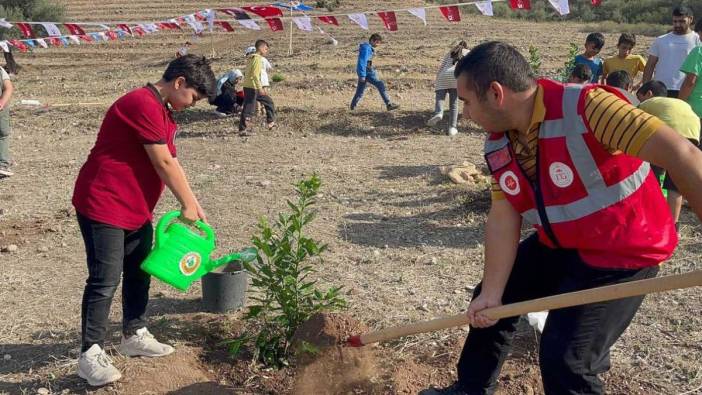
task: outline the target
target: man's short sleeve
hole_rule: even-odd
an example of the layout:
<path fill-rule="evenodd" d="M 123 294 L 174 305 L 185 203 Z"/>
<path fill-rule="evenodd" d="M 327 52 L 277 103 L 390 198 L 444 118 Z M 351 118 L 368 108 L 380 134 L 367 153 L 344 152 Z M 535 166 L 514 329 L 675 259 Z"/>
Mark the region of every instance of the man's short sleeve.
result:
<path fill-rule="evenodd" d="M 164 105 L 155 98 L 153 93 L 147 87 L 133 92 L 123 98 L 115 104 L 116 108 L 115 111 L 122 121 L 128 124 L 143 144 L 167 144 L 168 132 L 168 127 L 166 123 L 166 117 Z"/>
<path fill-rule="evenodd" d="M 2 81 L 9 80 L 10 80 L 10 76 L 9 75 L 4 68 L 0 67 L 0 78 Z"/>
<path fill-rule="evenodd" d="M 492 201 L 502 200 L 506 199 L 506 197 L 500 187 L 497 181 L 494 176 L 491 176 L 491 197 Z"/>
<path fill-rule="evenodd" d="M 660 57 L 659 39 L 660 41 L 662 37 L 659 37 L 654 40 L 649 49 L 648 54 L 656 57 Z"/>
<path fill-rule="evenodd" d="M 680 71 L 698 76 L 700 76 L 702 69 L 702 47 L 697 47 L 691 51 L 681 66 Z"/>

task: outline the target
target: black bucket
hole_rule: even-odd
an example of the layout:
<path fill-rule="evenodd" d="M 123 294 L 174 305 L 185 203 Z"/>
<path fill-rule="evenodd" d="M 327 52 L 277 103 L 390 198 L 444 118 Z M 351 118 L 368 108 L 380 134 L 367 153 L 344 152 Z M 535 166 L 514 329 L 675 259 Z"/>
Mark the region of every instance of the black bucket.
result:
<path fill-rule="evenodd" d="M 216 313 L 224 313 L 241 308 L 245 302 L 245 295 L 248 284 L 248 272 L 242 269 L 240 262 L 236 261 L 226 266 L 223 271 L 215 272 L 211 272 L 202 277 L 202 304 L 205 311 Z"/>

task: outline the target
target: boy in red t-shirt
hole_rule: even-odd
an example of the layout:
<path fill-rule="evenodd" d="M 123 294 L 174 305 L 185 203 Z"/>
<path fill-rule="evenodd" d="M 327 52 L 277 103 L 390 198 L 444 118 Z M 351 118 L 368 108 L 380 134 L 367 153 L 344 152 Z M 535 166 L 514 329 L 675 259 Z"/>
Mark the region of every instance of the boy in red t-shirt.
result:
<path fill-rule="evenodd" d="M 95 143 L 77 178 L 72 201 L 76 211 L 87 254 L 88 275 L 82 301 L 82 347 L 77 373 L 95 387 L 118 380 L 121 376 L 104 352 L 103 345 L 106 335 L 111 302 L 122 276 L 123 334 L 120 351 L 129 356 L 163 356 L 174 352 L 173 347 L 157 342 L 146 328 L 145 314 L 150 282 L 150 276 L 139 268 L 150 251 L 153 237 L 152 213 L 166 185 L 182 205 L 182 217 L 185 221 L 206 220 L 205 214 L 189 185 L 184 172 L 176 158 L 175 137 L 177 126 L 170 111 L 180 111 L 192 106 L 200 99 L 214 97 L 216 81 L 208 61 L 203 57 L 186 55 L 172 61 L 159 81 L 131 91 L 117 100 L 106 113 Z"/>

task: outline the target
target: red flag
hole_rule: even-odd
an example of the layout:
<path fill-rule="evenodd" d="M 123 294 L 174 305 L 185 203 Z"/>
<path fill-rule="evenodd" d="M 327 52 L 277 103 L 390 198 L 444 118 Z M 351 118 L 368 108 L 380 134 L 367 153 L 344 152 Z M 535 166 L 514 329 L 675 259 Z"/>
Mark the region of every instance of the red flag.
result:
<path fill-rule="evenodd" d="M 127 33 L 132 34 L 132 29 L 126 24 L 118 24 L 117 27 L 118 28 L 126 32 Z"/>
<path fill-rule="evenodd" d="M 133 33 L 137 34 L 139 36 L 144 36 L 146 33 L 143 28 L 142 28 L 138 26 L 132 29 Z"/>
<path fill-rule="evenodd" d="M 180 24 L 179 26 L 178 23 L 172 22 L 159 22 L 157 25 L 160 29 L 165 30 L 181 30 Z"/>
<path fill-rule="evenodd" d="M 456 6 L 448 6 L 444 7 L 439 7 L 440 12 L 441 12 L 446 19 L 450 22 L 459 22 L 461 19 L 459 8 Z"/>
<path fill-rule="evenodd" d="M 339 26 L 338 20 L 333 16 L 319 16 L 318 18 L 321 22 L 332 25 Z"/>
<path fill-rule="evenodd" d="M 243 9 L 239 8 L 227 8 L 225 9 L 217 9 L 217 11 L 225 13 L 233 17 L 238 20 L 242 20 L 251 19 L 250 17 Z"/>
<path fill-rule="evenodd" d="M 16 23 L 16 25 L 20 30 L 22 34 L 25 38 L 34 38 L 35 36 L 30 24 L 24 23 Z"/>
<path fill-rule="evenodd" d="M 117 40 L 118 36 L 117 35 L 114 31 L 110 30 L 105 32 L 106 36 L 111 40 Z"/>
<path fill-rule="evenodd" d="M 9 43 L 20 50 L 20 52 L 27 52 L 28 50 L 28 46 L 23 42 L 19 40 L 13 39 L 7 41 L 9 42 Z"/>
<path fill-rule="evenodd" d="M 79 25 L 71 23 L 67 23 L 63 25 L 69 30 L 72 35 L 83 35 L 87 34 L 85 32 Z"/>
<path fill-rule="evenodd" d="M 207 19 L 206 15 L 202 15 L 204 14 L 200 11 L 199 11 L 194 14 L 195 19 L 199 21 L 206 21 Z"/>
<path fill-rule="evenodd" d="M 275 17 L 284 15 L 279 8 L 270 6 L 247 6 L 242 8 L 251 12 L 265 19 L 272 31 L 276 31 L 283 30 L 283 24 L 281 19 Z"/>
<path fill-rule="evenodd" d="M 283 24 L 281 19 L 277 18 L 269 18 L 271 19 L 266 19 L 266 21 L 273 32 L 283 30 Z"/>
<path fill-rule="evenodd" d="M 600 6 L 602 1 L 603 0 L 591 0 L 592 5 L 595 6 Z"/>
<path fill-rule="evenodd" d="M 395 12 L 391 11 L 382 11 L 377 13 L 381 19 L 386 29 L 390 31 L 397 31 L 398 27 Z"/>
<path fill-rule="evenodd" d="M 228 32 L 232 32 L 235 30 L 234 29 L 230 23 L 226 21 L 214 21 L 214 24 L 221 27 L 224 30 Z"/>
<path fill-rule="evenodd" d="M 513 9 L 520 9 L 529 10 L 531 9 L 530 4 L 530 0 L 509 0 L 510 7 Z"/>
<path fill-rule="evenodd" d="M 90 43 L 88 42 L 93 42 L 93 39 L 88 35 L 80 35 L 79 38 L 84 41 Z"/>
<path fill-rule="evenodd" d="M 50 44 L 51 44 L 58 47 L 62 46 L 62 44 L 61 40 L 57 37 L 49 37 L 45 39 L 48 40 Z"/>

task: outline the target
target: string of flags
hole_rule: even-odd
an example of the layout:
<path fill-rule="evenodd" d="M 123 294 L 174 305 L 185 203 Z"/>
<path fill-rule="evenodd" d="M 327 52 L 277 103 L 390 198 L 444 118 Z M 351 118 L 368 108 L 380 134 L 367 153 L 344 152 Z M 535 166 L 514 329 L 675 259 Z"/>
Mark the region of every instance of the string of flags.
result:
<path fill-rule="evenodd" d="M 493 17 L 493 3 L 507 1 L 512 10 L 531 10 L 531 0 L 479 0 L 477 1 L 396 10 L 376 11 L 366 11 L 343 14 L 310 16 L 304 13 L 315 9 L 298 1 L 260 6 L 249 6 L 200 10 L 191 14 L 156 22 L 72 22 L 68 23 L 24 21 L 18 22 L 8 22 L 4 18 L 0 19 L 0 28 L 18 28 L 23 39 L 10 39 L 0 41 L 0 48 L 5 52 L 9 52 L 12 46 L 23 52 L 36 48 L 47 48 L 51 46 L 64 46 L 122 39 L 126 37 L 139 37 L 165 30 L 183 30 L 187 25 L 198 35 L 208 29 L 211 33 L 215 28 L 228 32 L 235 32 L 235 25 L 252 30 L 261 30 L 260 21 L 264 21 L 273 32 L 284 30 L 283 20 L 290 19 L 300 31 L 313 32 L 313 20 L 322 24 L 339 26 L 341 19 L 346 18 L 365 30 L 369 30 L 368 15 L 377 14 L 386 30 L 395 31 L 399 30 L 397 18 L 397 12 L 407 12 L 418 18 L 427 25 L 427 9 L 437 9 L 448 22 L 456 23 L 461 21 L 460 7 L 473 5 L 484 15 Z M 563 16 L 569 13 L 569 0 L 548 0 L 552 7 Z M 42 37 L 37 36 L 37 29 L 40 25 L 46 35 Z M 218 13 L 233 18 L 228 20 L 216 18 Z M 602 0 L 590 0 L 593 6 L 599 6 Z M 290 11 L 290 16 L 284 16 L 283 10 Z M 89 27 L 100 31 L 86 32 Z M 68 35 L 58 27 L 63 26 Z M 293 11 L 300 13 L 294 16 Z M 250 14 L 256 15 L 256 20 Z"/>

